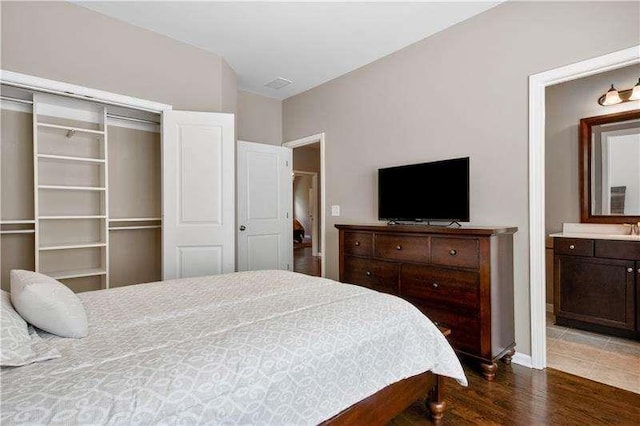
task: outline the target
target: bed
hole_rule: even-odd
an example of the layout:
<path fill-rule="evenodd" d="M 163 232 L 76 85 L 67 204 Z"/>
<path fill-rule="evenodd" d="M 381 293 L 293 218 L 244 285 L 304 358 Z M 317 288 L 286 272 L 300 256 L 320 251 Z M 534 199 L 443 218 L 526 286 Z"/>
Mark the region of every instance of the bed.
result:
<path fill-rule="evenodd" d="M 465 386 L 467 381 L 456 355 L 438 329 L 414 307 L 399 298 L 330 280 L 283 271 L 260 271 L 166 281 L 78 294 L 88 315 L 89 335 L 82 339 L 64 339 L 39 331 L 44 342 L 60 352 L 61 358 L 14 368 L 1 369 L 0 420 L 1 424 L 168 424 L 336 424 L 371 419 L 372 423 L 384 422 L 431 389 L 433 412 L 439 417 L 443 408 L 440 383 L 442 376 L 452 377 Z"/>

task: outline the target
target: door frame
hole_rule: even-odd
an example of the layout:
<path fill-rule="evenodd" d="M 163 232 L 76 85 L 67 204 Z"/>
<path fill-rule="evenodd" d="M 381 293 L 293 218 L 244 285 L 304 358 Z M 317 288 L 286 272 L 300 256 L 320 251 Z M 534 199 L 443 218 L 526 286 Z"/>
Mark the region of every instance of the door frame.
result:
<path fill-rule="evenodd" d="M 321 198 L 319 211 L 322 213 L 320 224 L 320 239 L 322 250 L 323 251 L 317 252 L 321 259 L 321 276 L 325 278 L 326 272 L 326 259 L 324 254 L 327 253 L 326 246 L 326 175 L 325 152 L 325 132 L 320 133 L 282 143 L 282 146 L 288 147 L 293 149 L 299 147 L 316 143 L 320 143 L 320 184 Z"/>
<path fill-rule="evenodd" d="M 314 219 L 313 221 L 312 234 L 315 237 L 312 237 L 312 256 L 320 256 L 321 254 L 318 250 L 318 244 L 319 224 L 317 218 L 319 209 L 317 200 L 318 180 L 318 172 L 309 172 L 305 171 L 293 170 L 293 175 L 307 175 L 312 177 L 312 189 L 316 197 L 311 213 Z M 296 219 L 293 216 L 295 212 L 292 211 L 292 219 Z"/>
<path fill-rule="evenodd" d="M 545 88 L 549 86 L 639 63 L 640 63 L 640 44 L 632 47 L 529 76 L 529 243 L 530 313 L 531 359 L 522 354 L 517 354 L 513 362 L 539 369 L 546 368 L 546 331 L 545 266 Z"/>

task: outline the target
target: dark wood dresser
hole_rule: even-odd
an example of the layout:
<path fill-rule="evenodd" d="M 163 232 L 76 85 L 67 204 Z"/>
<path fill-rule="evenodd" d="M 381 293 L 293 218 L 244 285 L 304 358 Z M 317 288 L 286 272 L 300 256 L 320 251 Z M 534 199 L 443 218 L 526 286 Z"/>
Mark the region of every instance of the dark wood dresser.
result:
<path fill-rule="evenodd" d="M 480 361 L 484 377 L 492 381 L 497 369 L 496 359 L 501 358 L 508 363 L 515 352 L 514 309 L 513 236 L 517 228 L 470 227 L 451 228 L 416 225 L 335 225 L 339 230 L 339 274 L 341 282 L 355 284 L 402 297 L 415 305 L 435 323 L 451 330 L 449 340 L 457 352 Z"/>
<path fill-rule="evenodd" d="M 554 313 L 556 317 L 556 324 L 602 333 L 636 339 L 640 339 L 640 241 L 555 237 L 554 242 Z"/>

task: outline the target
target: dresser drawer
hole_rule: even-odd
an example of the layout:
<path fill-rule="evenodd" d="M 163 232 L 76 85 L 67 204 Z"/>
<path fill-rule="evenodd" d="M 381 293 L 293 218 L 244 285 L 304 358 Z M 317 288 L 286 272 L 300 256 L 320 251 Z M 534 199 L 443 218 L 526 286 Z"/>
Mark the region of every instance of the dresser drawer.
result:
<path fill-rule="evenodd" d="M 459 270 L 452 270 L 428 266 L 408 264 L 403 264 L 401 269 L 400 282 L 400 296 L 417 299 L 424 299 L 431 302 L 436 302 L 448 305 L 460 306 L 476 310 L 479 306 L 479 274 L 474 272 Z"/>
<path fill-rule="evenodd" d="M 344 282 L 359 285 L 379 291 L 394 294 L 398 294 L 398 279 L 399 265 L 395 263 L 361 258 L 349 256 L 344 256 Z"/>
<path fill-rule="evenodd" d="M 380 258 L 403 261 L 428 262 L 429 258 L 429 237 L 375 234 L 375 256 Z"/>
<path fill-rule="evenodd" d="M 595 240 L 595 256 L 597 257 L 630 260 L 640 260 L 640 241 L 628 241 L 606 240 Z"/>
<path fill-rule="evenodd" d="M 437 325 L 443 326 L 450 329 L 451 333 L 448 337 L 449 341 L 455 349 L 471 353 L 476 353 L 480 352 L 480 325 L 477 317 L 470 315 L 464 315 L 459 312 L 439 308 L 432 305 L 423 304 L 414 301 L 414 304 L 433 322 Z"/>
<path fill-rule="evenodd" d="M 555 238 L 554 243 L 554 253 L 557 254 L 584 256 L 594 256 L 594 241 L 590 239 L 562 238 Z"/>
<path fill-rule="evenodd" d="M 477 269 L 479 265 L 479 243 L 477 239 L 446 238 L 432 237 L 431 242 L 431 262 L 435 264 L 456 267 L 473 268 Z"/>
<path fill-rule="evenodd" d="M 372 238 L 373 234 L 364 232 L 344 232 L 344 252 L 348 254 L 364 256 L 372 256 Z"/>

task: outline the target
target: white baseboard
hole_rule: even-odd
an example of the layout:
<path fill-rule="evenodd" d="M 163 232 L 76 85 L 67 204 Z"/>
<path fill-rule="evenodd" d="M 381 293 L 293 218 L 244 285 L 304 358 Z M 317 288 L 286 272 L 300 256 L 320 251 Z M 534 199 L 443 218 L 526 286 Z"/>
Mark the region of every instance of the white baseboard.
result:
<path fill-rule="evenodd" d="M 547 312 L 551 312 L 551 314 L 554 310 L 554 305 L 550 303 L 547 303 L 546 306 L 546 310 Z"/>
<path fill-rule="evenodd" d="M 525 367 L 532 368 L 533 368 L 531 356 L 522 353 L 516 352 L 512 358 L 512 363 L 514 363 Z"/>

